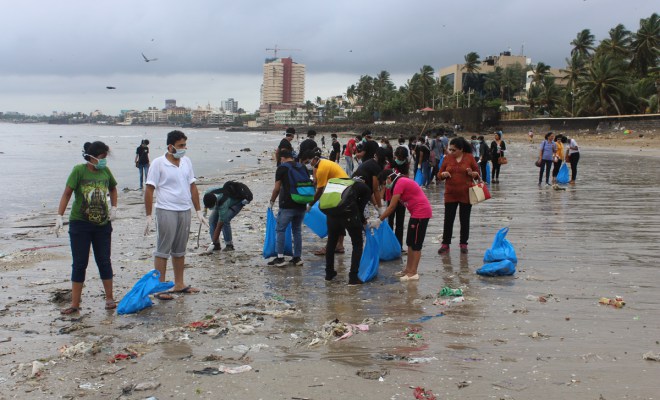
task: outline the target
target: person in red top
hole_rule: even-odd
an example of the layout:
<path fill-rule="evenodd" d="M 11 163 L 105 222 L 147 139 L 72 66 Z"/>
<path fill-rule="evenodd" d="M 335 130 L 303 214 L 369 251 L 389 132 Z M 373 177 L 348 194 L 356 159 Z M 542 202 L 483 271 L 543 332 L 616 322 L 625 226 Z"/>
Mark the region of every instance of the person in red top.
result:
<path fill-rule="evenodd" d="M 457 208 L 459 208 L 460 232 L 460 252 L 466 254 L 468 250 L 469 227 L 470 221 L 471 205 L 469 201 L 469 188 L 475 178 L 479 178 L 479 168 L 472 154 L 472 146 L 464 137 L 456 137 L 450 141 L 448 148 L 448 154 L 445 158 L 438 174 L 438 178 L 445 182 L 445 192 L 444 196 L 445 206 L 444 224 L 442 245 L 438 252 L 440 254 L 445 254 L 449 252 Z"/>
<path fill-rule="evenodd" d="M 354 165 L 353 159 L 356 153 L 356 138 L 350 138 L 347 143 L 344 153 L 346 164 L 346 172 L 350 177 L 353 173 Z M 360 139 L 361 141 L 361 136 L 357 135 Z"/>

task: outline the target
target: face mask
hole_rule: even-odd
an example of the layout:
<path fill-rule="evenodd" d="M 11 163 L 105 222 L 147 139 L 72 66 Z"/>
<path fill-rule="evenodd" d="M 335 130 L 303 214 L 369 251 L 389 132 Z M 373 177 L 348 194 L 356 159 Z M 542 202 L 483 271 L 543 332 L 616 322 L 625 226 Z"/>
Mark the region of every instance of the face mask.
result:
<path fill-rule="evenodd" d="M 403 160 L 395 159 L 396 164 L 399 165 L 404 165 L 406 161 L 407 160 Z"/>
<path fill-rule="evenodd" d="M 186 149 L 178 149 L 174 148 L 175 153 L 169 153 L 176 159 L 181 159 L 185 154 L 186 153 Z"/>
<path fill-rule="evenodd" d="M 384 186 L 388 189 L 392 189 L 393 185 L 393 183 L 389 183 L 391 184 L 387 184 Z"/>
<path fill-rule="evenodd" d="M 99 170 L 103 169 L 107 167 L 107 161 L 104 157 L 104 159 L 99 159 L 95 157 L 90 155 L 89 157 L 94 159 L 97 160 L 97 164 L 91 164 L 94 165 L 95 169 Z"/>

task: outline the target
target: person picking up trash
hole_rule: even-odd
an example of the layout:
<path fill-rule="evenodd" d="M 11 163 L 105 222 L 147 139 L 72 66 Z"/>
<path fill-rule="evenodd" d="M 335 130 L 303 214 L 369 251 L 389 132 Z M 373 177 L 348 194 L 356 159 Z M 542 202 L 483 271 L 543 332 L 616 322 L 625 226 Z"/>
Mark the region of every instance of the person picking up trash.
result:
<path fill-rule="evenodd" d="M 209 219 L 209 231 L 212 242 L 207 248 L 206 253 L 208 254 L 221 249 L 219 236 L 221 231 L 225 242 L 224 251 L 233 251 L 234 249 L 232 234 L 231 221 L 242 209 L 246 205 L 252 201 L 253 197 L 252 193 L 246 185 L 240 182 L 232 181 L 228 181 L 221 187 L 214 187 L 207 190 L 204 195 L 203 200 L 205 209 L 212 210 Z"/>

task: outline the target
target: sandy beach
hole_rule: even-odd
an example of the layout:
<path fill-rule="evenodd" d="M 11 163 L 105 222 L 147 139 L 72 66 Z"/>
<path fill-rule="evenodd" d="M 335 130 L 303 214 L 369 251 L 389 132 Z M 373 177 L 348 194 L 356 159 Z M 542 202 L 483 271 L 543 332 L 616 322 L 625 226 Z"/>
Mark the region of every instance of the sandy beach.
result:
<path fill-rule="evenodd" d="M 71 259 L 67 233 L 58 238 L 50 232 L 56 209 L 13 217 L 5 227 L 0 260 L 0 399 L 327 399 L 359 397 L 363 399 L 658 399 L 660 391 L 660 289 L 657 258 L 660 253 L 660 186 L 657 182 L 660 165 L 660 139 L 653 133 L 575 135 L 582 150 L 577 184 L 562 190 L 536 186 L 538 170 L 533 164 L 542 137 L 538 133 L 529 145 L 526 132 L 506 133 L 509 164 L 503 166 L 499 184 L 490 186 L 493 199 L 473 207 L 468 255 L 461 255 L 455 243 L 449 255 L 437 255 L 443 220 L 443 185 L 434 185 L 426 192 L 434 208 L 422 254 L 419 282 L 401 283 L 393 274 L 401 269 L 403 260 L 381 263 L 378 278 L 359 287 L 346 286 L 351 243 L 346 241 L 347 252 L 336 259 L 339 274 L 333 282 L 324 281 L 324 259 L 311 254 L 325 242 L 303 228 L 303 267 L 272 268 L 261 256 L 267 207 L 276 168 L 265 152 L 244 155 L 263 159 L 261 168 L 234 170 L 222 175 L 199 179 L 200 190 L 234 178 L 250 186 L 256 198 L 232 222 L 236 251 L 199 255 L 210 239 L 204 227 L 197 247 L 198 222 L 194 218 L 188 245 L 186 280 L 203 291 L 167 302 L 155 300 L 154 306 L 131 316 L 105 311 L 101 284 L 94 262 L 90 261 L 80 315 L 60 316 L 59 309 L 67 304 Z M 113 226 L 113 263 L 117 301 L 152 267 L 155 232 L 144 238 L 144 207 L 140 191 L 119 192 L 119 215 Z M 475 275 L 498 229 L 507 226 L 519 260 L 515 276 L 492 278 Z M 464 293 L 464 302 L 441 305 L 437 295 L 443 287 L 460 288 Z M 621 308 L 599 304 L 599 298 L 621 296 L 626 304 Z"/>

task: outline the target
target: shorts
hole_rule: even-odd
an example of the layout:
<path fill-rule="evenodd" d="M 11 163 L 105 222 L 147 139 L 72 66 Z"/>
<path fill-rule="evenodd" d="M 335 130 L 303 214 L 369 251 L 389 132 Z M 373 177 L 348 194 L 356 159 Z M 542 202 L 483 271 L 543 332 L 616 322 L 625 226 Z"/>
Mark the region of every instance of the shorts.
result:
<path fill-rule="evenodd" d="M 191 210 L 181 211 L 173 211 L 156 208 L 155 213 L 155 217 L 157 233 L 157 244 L 156 249 L 153 254 L 156 257 L 168 259 L 170 256 L 175 257 L 181 257 L 185 256 L 191 223 Z"/>
<path fill-rule="evenodd" d="M 409 220 L 407 233 L 406 244 L 410 248 L 415 251 L 421 251 L 425 236 L 429 220 L 429 218 L 410 218 Z"/>

